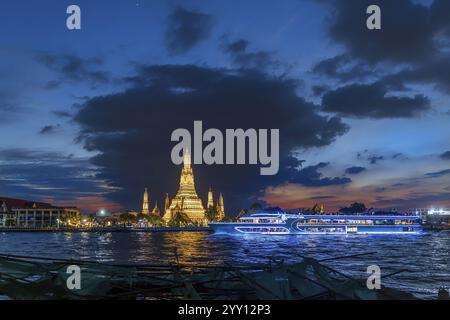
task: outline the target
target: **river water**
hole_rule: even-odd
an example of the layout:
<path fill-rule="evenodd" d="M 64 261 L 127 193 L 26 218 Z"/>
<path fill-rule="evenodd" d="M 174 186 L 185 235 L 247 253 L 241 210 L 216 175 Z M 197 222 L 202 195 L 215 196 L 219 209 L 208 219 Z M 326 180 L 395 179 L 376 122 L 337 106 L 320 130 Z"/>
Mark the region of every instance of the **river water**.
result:
<path fill-rule="evenodd" d="M 366 256 L 327 261 L 326 264 L 344 273 L 361 278 L 367 278 L 367 266 L 375 264 L 381 268 L 382 276 L 403 269 L 409 270 L 383 280 L 383 284 L 410 292 L 421 298 L 436 298 L 439 287 L 450 288 L 450 232 L 444 231 L 413 235 L 310 235 L 306 236 L 266 235 L 217 235 L 205 232 L 157 232 L 67 233 L 0 232 L 0 253 L 5 253 L 30 256 L 43 256 L 55 258 L 68 258 L 120 263 L 167 263 L 175 261 L 175 251 L 181 264 L 221 264 L 225 262 L 237 265 L 248 264 L 267 263 L 269 257 L 291 262 L 299 261 L 299 255 L 308 256 L 318 259 L 372 252 L 376 252 Z"/>

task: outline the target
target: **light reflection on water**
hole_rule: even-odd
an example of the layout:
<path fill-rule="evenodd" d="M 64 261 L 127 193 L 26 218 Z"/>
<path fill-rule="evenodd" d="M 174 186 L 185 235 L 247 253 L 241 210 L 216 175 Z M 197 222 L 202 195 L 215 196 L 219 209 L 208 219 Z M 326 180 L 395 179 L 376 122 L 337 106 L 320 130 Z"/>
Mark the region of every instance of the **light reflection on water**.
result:
<path fill-rule="evenodd" d="M 383 273 L 387 274 L 405 268 L 409 271 L 384 280 L 384 284 L 403 289 L 422 297 L 435 298 L 440 286 L 450 287 L 450 232 L 444 232 L 419 235 L 312 235 L 306 236 L 266 235 L 217 235 L 201 232 L 122 233 L 84 233 L 0 233 L 0 252 L 21 255 L 79 259 L 121 263 L 144 263 L 163 264 L 175 261 L 177 255 L 179 263 L 188 264 L 250 264 L 267 263 L 270 257 L 289 262 L 299 261 L 301 255 L 313 257 L 318 259 L 376 251 L 376 254 L 326 262 L 331 266 L 350 275 L 362 278 L 366 277 L 366 269 L 368 265 L 375 264 L 379 265 Z"/>

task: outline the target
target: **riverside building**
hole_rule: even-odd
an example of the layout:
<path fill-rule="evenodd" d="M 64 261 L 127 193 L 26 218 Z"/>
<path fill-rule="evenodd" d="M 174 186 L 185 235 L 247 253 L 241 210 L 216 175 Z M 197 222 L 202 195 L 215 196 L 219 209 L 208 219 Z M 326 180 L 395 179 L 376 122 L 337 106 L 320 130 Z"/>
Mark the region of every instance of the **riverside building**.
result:
<path fill-rule="evenodd" d="M 65 225 L 69 225 L 71 224 L 70 220 L 72 219 L 72 223 L 79 220 L 80 214 L 80 210 L 75 207 L 59 207 L 46 203 L 12 198 L 0 197 L 0 227 L 38 228 L 58 228 L 63 220 Z"/>

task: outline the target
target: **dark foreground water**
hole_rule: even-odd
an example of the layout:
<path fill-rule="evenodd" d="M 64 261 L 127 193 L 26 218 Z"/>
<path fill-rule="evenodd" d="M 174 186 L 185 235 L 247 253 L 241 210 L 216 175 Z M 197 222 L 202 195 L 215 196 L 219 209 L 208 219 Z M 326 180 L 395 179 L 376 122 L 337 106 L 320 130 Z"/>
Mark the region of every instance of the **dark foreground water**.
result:
<path fill-rule="evenodd" d="M 325 262 L 326 264 L 350 275 L 365 278 L 367 266 L 374 264 L 378 265 L 384 275 L 406 268 L 410 271 L 402 273 L 381 281 L 385 285 L 402 289 L 422 298 L 436 298 L 439 287 L 450 287 L 450 232 L 444 231 L 418 235 L 349 235 L 345 236 L 335 235 L 284 236 L 244 235 L 216 235 L 204 232 L 108 233 L 0 233 L 0 253 L 7 253 L 21 255 L 94 260 L 106 262 L 129 263 L 166 263 L 175 261 L 175 250 L 178 255 L 179 262 L 189 264 L 221 264 L 225 262 L 237 264 L 267 263 L 269 257 L 283 259 L 287 262 L 294 262 L 300 259 L 298 255 L 304 255 L 320 259 L 369 252 L 377 252 L 366 256 Z"/>

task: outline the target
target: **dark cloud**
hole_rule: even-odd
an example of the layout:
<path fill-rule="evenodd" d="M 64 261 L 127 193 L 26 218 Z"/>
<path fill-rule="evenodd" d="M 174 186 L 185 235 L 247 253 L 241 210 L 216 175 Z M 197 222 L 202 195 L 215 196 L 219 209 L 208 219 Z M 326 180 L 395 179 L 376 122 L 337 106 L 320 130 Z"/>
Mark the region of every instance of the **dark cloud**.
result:
<path fill-rule="evenodd" d="M 316 165 L 306 167 L 294 174 L 291 178 L 291 182 L 304 185 L 304 186 L 313 187 L 337 185 L 347 184 L 353 181 L 349 178 L 345 177 L 337 177 L 331 178 L 327 177 L 323 177 L 322 173 L 319 172 L 319 170 L 329 166 L 329 163 L 322 162 Z"/>
<path fill-rule="evenodd" d="M 375 164 L 385 159 L 384 156 L 380 156 L 374 155 L 368 157 L 368 162 L 369 160 L 370 164 Z"/>
<path fill-rule="evenodd" d="M 438 89 L 446 93 L 450 94 L 450 53 L 444 53 L 433 57 L 421 64 L 408 67 L 396 73 L 384 77 L 382 80 L 385 83 L 399 88 L 403 87 L 405 83 L 420 84 L 433 84 Z"/>
<path fill-rule="evenodd" d="M 223 130 L 227 128 L 280 128 L 280 170 L 277 176 L 259 176 L 259 166 L 205 166 L 199 165 L 194 167 L 199 193 L 204 199 L 209 186 L 222 191 L 231 214 L 242 206 L 247 206 L 249 201 L 268 185 L 275 185 L 286 181 L 303 182 L 319 185 L 346 183 L 350 180 L 346 178 L 324 178 L 316 171 L 325 164 L 299 171 L 302 161 L 292 156 L 293 149 L 326 146 L 347 131 L 348 127 L 337 117 L 326 117 L 317 113 L 317 107 L 297 95 L 297 82 L 290 79 L 269 76 L 260 72 L 243 69 L 236 70 L 204 68 L 192 65 L 152 65 L 140 66 L 136 75 L 128 79 L 134 86 L 120 93 L 92 98 L 85 103 L 74 118 L 82 127 L 81 138 L 87 149 L 99 152 L 91 161 L 100 168 L 99 177 L 106 180 L 110 185 L 121 189 L 110 193 L 109 198 L 129 207 L 138 207 L 143 187 L 148 186 L 155 197 L 162 197 L 166 191 L 173 195 L 176 190 L 180 168 L 171 164 L 170 151 L 174 143 L 170 142 L 171 132 L 177 128 L 187 128 L 192 132 L 193 120 L 202 120 L 205 128 L 217 128 Z"/>
<path fill-rule="evenodd" d="M 330 77 L 336 77 L 339 73 L 338 69 L 342 66 L 345 65 L 351 61 L 351 59 L 348 55 L 342 54 L 334 57 L 325 59 L 321 61 L 314 66 L 312 71 L 315 73 L 318 73 L 326 75 Z"/>
<path fill-rule="evenodd" d="M 448 151 L 444 152 L 444 153 L 440 155 L 440 158 L 446 160 L 450 160 L 450 151 Z"/>
<path fill-rule="evenodd" d="M 210 34 L 213 24 L 213 20 L 211 16 L 203 13 L 188 10 L 181 7 L 178 7 L 169 15 L 167 29 L 165 35 L 166 47 L 171 54 L 181 54 L 190 50 L 201 41 L 206 39 Z"/>
<path fill-rule="evenodd" d="M 378 0 L 375 4 L 372 0 L 365 0 L 354 2 L 343 0 L 331 0 L 327 2 L 332 4 L 335 8 L 329 28 L 329 35 L 333 40 L 346 46 L 351 56 L 364 59 L 370 62 L 390 61 L 397 62 L 421 62 L 436 53 L 439 45 L 436 41 L 436 36 L 450 24 L 447 13 L 443 13 L 436 9 L 439 6 L 449 6 L 444 4 L 445 0 L 435 1 L 431 9 L 425 6 L 409 0 Z M 374 4 L 381 6 L 382 16 L 382 29 L 373 31 L 366 28 L 366 20 L 368 16 L 366 12 L 367 6 Z"/>
<path fill-rule="evenodd" d="M 46 152 L 42 151 L 16 148 L 17 149 L 0 149 L 0 189 L 8 191 L 8 196 L 30 199 L 57 199 L 60 201 L 69 200 L 73 201 L 76 198 L 82 196 L 93 196 L 98 195 L 105 191 L 101 186 L 102 182 L 96 178 L 96 169 L 90 164 L 88 159 L 82 159 L 56 152 Z"/>
<path fill-rule="evenodd" d="M 56 152 L 48 152 L 18 148 L 8 148 L 6 149 L 1 149 L 0 155 L 0 159 L 7 162 L 28 161 L 43 161 L 43 162 L 67 160 L 71 158 Z"/>
<path fill-rule="evenodd" d="M 356 59 L 352 58 L 346 54 L 342 54 L 334 57 L 322 60 L 313 67 L 312 72 L 316 74 L 324 75 L 331 78 L 336 78 L 343 81 L 356 80 L 366 79 L 369 75 L 372 77 L 376 75 L 377 71 L 370 65 Z"/>
<path fill-rule="evenodd" d="M 402 209 L 420 208 L 425 206 L 434 205 L 438 206 L 442 204 L 443 206 L 447 205 L 450 198 L 450 192 L 432 193 L 418 193 L 414 192 L 409 194 L 403 198 L 396 198 L 388 199 L 381 197 L 371 204 L 374 206 L 403 208 Z"/>
<path fill-rule="evenodd" d="M 334 199 L 337 197 L 332 195 L 327 195 L 325 196 L 318 196 L 309 198 L 309 200 L 319 200 Z"/>
<path fill-rule="evenodd" d="M 251 52 L 247 49 L 250 44 L 248 40 L 240 39 L 226 44 L 225 43 L 224 48 L 226 53 L 230 54 L 233 60 L 234 64 L 242 67 L 251 68 L 263 69 L 271 66 L 275 66 L 279 64 L 270 52 L 262 50 Z"/>
<path fill-rule="evenodd" d="M 104 62 L 99 58 L 83 58 L 72 55 L 63 55 L 41 54 L 36 57 L 37 61 L 41 63 L 61 76 L 59 79 L 48 82 L 46 88 L 51 89 L 56 88 L 65 82 L 88 82 L 95 85 L 107 83 L 110 81 L 108 73 L 97 68 Z"/>
<path fill-rule="evenodd" d="M 434 0 L 430 8 L 430 13 L 432 18 L 432 22 L 437 35 L 437 42 L 444 37 L 450 37 L 450 3 L 445 0 Z"/>
<path fill-rule="evenodd" d="M 238 40 L 237 40 L 228 44 L 225 49 L 229 52 L 235 54 L 237 54 L 242 53 L 246 51 L 248 46 L 249 46 L 249 41 L 244 39 L 240 39 Z"/>
<path fill-rule="evenodd" d="M 329 20 L 328 32 L 331 39 L 336 43 L 343 45 L 345 49 L 343 54 L 320 61 L 313 69 L 315 73 L 343 81 L 357 81 L 363 79 L 376 77 L 381 83 L 393 85 L 405 91 L 407 84 L 433 84 L 439 89 L 450 94 L 450 54 L 448 49 L 450 45 L 450 3 L 446 0 L 435 0 L 428 6 L 409 0 L 392 1 L 388 0 L 379 0 L 375 2 L 368 0 L 363 0 L 355 3 L 344 0 L 323 0 L 333 7 L 333 13 Z M 380 6 L 381 10 L 382 29 L 373 31 L 366 28 L 366 8 L 374 3 Z"/>
<path fill-rule="evenodd" d="M 406 185 L 403 183 L 395 183 L 397 184 L 393 184 L 392 187 L 400 187 Z"/>
<path fill-rule="evenodd" d="M 436 178 L 441 177 L 447 175 L 449 175 L 450 173 L 450 169 L 446 169 L 446 170 L 437 171 L 437 172 L 426 173 L 425 175 L 430 178 Z"/>
<path fill-rule="evenodd" d="M 353 175 L 358 174 L 366 170 L 366 169 L 367 168 L 363 167 L 353 166 L 355 167 L 350 167 L 345 170 L 346 175 L 347 174 L 349 174 Z"/>
<path fill-rule="evenodd" d="M 323 94 L 329 90 L 329 88 L 328 86 L 320 85 L 316 85 L 312 86 L 312 91 L 314 96 L 322 96 Z"/>
<path fill-rule="evenodd" d="M 54 125 L 47 125 L 41 128 L 39 131 L 40 134 L 52 134 L 56 132 L 60 129 L 60 125 L 58 124 Z"/>
<path fill-rule="evenodd" d="M 348 85 L 326 93 L 322 99 L 322 107 L 324 111 L 337 113 L 340 115 L 360 118 L 365 117 L 380 119 L 381 118 L 410 118 L 416 116 L 422 112 L 428 110 L 430 106 L 429 99 L 422 95 L 417 95 L 413 97 L 404 97 L 388 95 L 388 90 L 382 83 L 374 83 L 369 85 L 363 84 L 356 84 Z"/>

